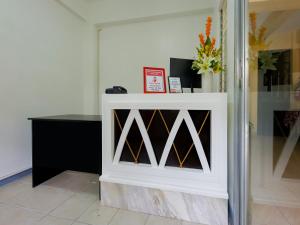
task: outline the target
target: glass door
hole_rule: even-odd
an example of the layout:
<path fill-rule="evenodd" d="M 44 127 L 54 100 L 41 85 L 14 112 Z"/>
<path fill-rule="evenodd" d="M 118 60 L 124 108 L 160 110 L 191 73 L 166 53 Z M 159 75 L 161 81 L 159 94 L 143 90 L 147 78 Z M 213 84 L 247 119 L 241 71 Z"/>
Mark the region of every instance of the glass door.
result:
<path fill-rule="evenodd" d="M 246 112 L 249 116 L 249 142 L 248 167 L 249 172 L 248 187 L 248 202 L 247 225 L 300 225 L 300 219 L 300 0 L 247 0 L 248 21 L 246 33 L 248 41 L 248 54 L 246 79 L 248 84 L 248 108 Z"/>

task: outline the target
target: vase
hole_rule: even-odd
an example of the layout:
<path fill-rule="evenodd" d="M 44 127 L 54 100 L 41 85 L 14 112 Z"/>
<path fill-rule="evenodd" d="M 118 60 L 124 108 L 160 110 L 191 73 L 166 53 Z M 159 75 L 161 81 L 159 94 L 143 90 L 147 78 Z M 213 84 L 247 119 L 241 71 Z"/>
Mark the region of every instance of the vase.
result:
<path fill-rule="evenodd" d="M 202 91 L 205 92 L 212 92 L 213 78 L 213 74 L 211 72 L 207 72 L 207 73 L 202 74 Z"/>

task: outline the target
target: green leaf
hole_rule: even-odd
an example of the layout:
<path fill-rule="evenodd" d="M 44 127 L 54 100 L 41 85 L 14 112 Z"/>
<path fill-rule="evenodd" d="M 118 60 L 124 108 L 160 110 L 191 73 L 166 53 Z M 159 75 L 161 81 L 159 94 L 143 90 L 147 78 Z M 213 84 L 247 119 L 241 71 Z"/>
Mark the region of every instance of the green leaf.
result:
<path fill-rule="evenodd" d="M 205 43 L 205 45 L 210 45 L 211 44 L 211 40 L 210 37 L 207 37 L 207 39 Z"/>

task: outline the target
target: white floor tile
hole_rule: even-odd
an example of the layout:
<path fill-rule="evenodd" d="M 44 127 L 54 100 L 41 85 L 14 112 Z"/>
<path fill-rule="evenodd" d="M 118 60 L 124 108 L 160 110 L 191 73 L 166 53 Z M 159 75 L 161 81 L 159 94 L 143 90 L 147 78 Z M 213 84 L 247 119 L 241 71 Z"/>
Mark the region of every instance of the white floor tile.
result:
<path fill-rule="evenodd" d="M 300 225 L 300 208 L 294 208 L 280 207 L 279 209 L 280 211 L 290 224 L 291 225 Z"/>
<path fill-rule="evenodd" d="M 17 181 L 12 183 L 11 183 L 4 186 L 0 187 L 0 203 L 7 203 L 7 204 L 11 203 L 11 198 L 12 198 L 19 194 L 23 192 L 30 191 L 32 188 L 30 184 L 25 183 Z"/>
<path fill-rule="evenodd" d="M 147 221 L 146 225 L 181 225 L 181 222 L 177 220 L 163 217 L 155 216 L 151 215 Z"/>
<path fill-rule="evenodd" d="M 99 182 L 95 182 L 91 181 L 93 182 L 89 183 L 82 187 L 81 191 L 80 189 L 81 193 L 90 194 L 96 196 L 99 200 Z"/>
<path fill-rule="evenodd" d="M 252 209 L 252 225 L 290 225 L 287 221 L 282 215 L 278 208 L 273 206 L 263 205 L 257 204 L 253 204 Z"/>
<path fill-rule="evenodd" d="M 146 214 L 129 211 L 123 210 L 119 210 L 115 216 L 113 218 L 110 224 L 111 225 L 144 225 L 146 222 L 148 218 L 148 215 Z"/>
<path fill-rule="evenodd" d="M 99 177 L 98 175 L 87 173 L 83 173 L 71 171 L 66 171 L 52 178 L 43 184 L 51 187 L 60 188 L 77 193 L 88 192 L 98 195 L 99 185 L 98 181 Z M 94 191 L 89 191 L 92 190 Z"/>
<path fill-rule="evenodd" d="M 57 207 L 74 195 L 74 193 L 57 188 L 54 188 L 41 185 L 35 188 L 28 191 L 22 192 L 18 194 L 14 197 L 11 199 L 11 203 L 28 208 L 36 210 L 41 212 L 48 213 Z"/>
<path fill-rule="evenodd" d="M 39 222 L 44 215 L 45 214 L 42 214 L 23 208 L 12 206 L 4 205 L 0 205 L 0 225 L 39 225 L 38 220 Z"/>
<path fill-rule="evenodd" d="M 73 224 L 74 221 L 70 220 L 62 219 L 63 218 L 58 218 L 50 216 L 48 216 L 44 217 L 40 222 L 39 220 L 39 225 L 69 225 Z"/>
<path fill-rule="evenodd" d="M 32 185 L 32 175 L 30 175 L 32 174 L 28 175 L 20 179 L 20 182 L 22 182 Z"/>
<path fill-rule="evenodd" d="M 55 210 L 50 213 L 50 215 L 68 219 L 72 219 L 74 220 L 80 217 L 81 214 L 96 201 L 97 201 L 97 197 L 93 196 L 94 195 L 80 194 L 76 194 L 67 200 L 61 205 L 56 208 Z"/>
<path fill-rule="evenodd" d="M 82 172 L 70 171 L 66 171 L 62 174 L 71 175 L 71 178 L 75 179 L 79 179 L 78 178 L 82 180 L 89 181 L 87 182 L 92 182 L 99 181 L 99 175 L 97 174 L 88 173 Z"/>
<path fill-rule="evenodd" d="M 69 174 L 64 172 L 50 179 L 43 183 L 43 185 L 44 185 L 57 188 L 69 189 L 71 188 L 72 190 L 72 183 L 74 176 L 75 175 Z M 78 182 L 80 185 L 80 179 L 77 180 L 79 180 Z M 83 183 L 82 181 L 81 183 Z"/>
<path fill-rule="evenodd" d="M 108 207 L 103 207 L 99 201 L 97 201 L 78 219 L 78 221 L 93 225 L 108 225 L 111 220 L 112 220 L 113 216 L 117 213 L 117 209 Z"/>

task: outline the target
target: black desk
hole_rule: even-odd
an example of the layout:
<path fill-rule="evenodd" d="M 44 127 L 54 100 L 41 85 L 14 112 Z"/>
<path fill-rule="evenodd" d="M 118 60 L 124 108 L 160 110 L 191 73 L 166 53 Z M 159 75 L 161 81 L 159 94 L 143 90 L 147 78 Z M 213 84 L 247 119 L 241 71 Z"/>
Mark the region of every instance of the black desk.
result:
<path fill-rule="evenodd" d="M 69 170 L 101 174 L 101 152 L 102 138 L 101 129 L 102 127 L 101 116 L 83 115 L 62 115 L 60 116 L 54 116 L 34 118 L 29 118 L 32 122 L 32 183 L 33 187 L 38 185 L 64 171 Z"/>

